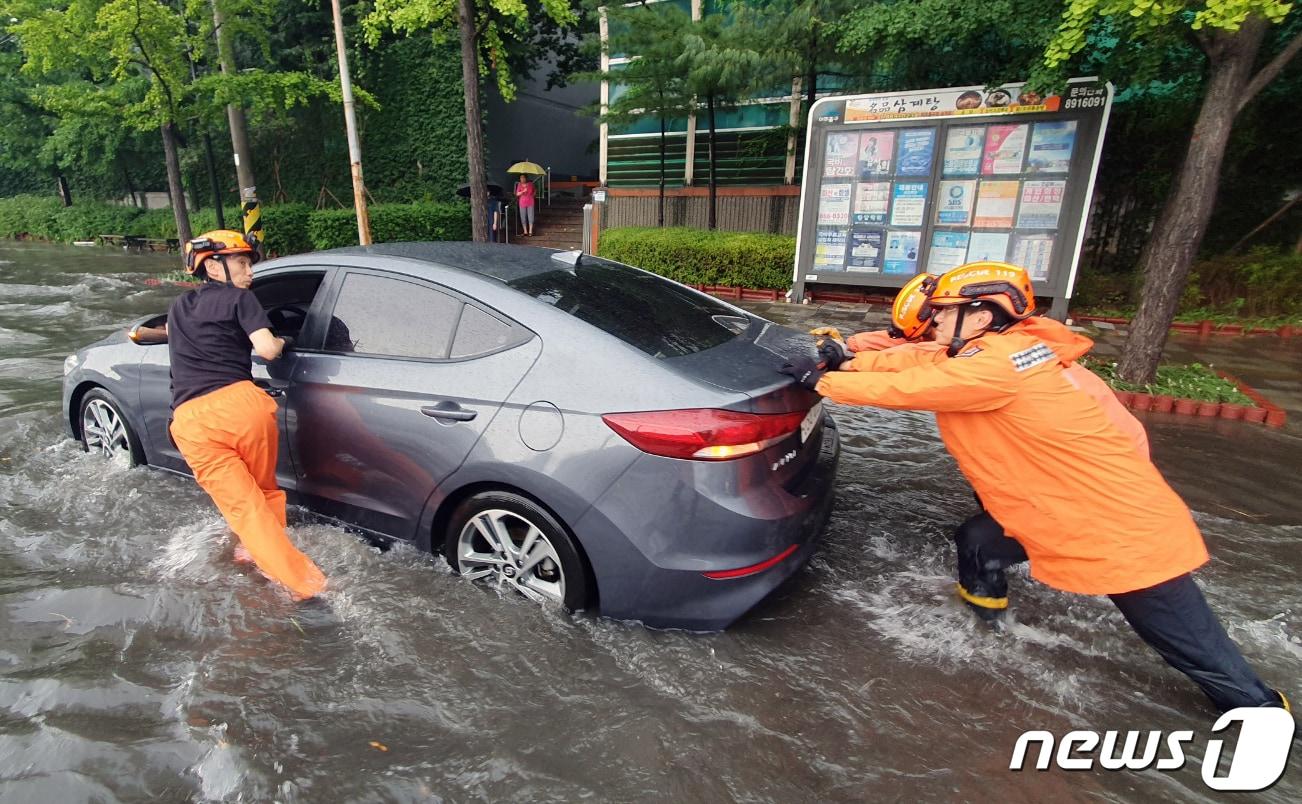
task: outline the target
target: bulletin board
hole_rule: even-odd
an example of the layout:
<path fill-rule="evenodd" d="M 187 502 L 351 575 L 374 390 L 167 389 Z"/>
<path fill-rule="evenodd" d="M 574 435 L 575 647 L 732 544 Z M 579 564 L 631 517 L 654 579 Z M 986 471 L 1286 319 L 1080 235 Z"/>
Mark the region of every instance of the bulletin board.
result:
<path fill-rule="evenodd" d="M 801 195 L 792 299 L 799 303 L 810 289 L 843 286 L 892 292 L 921 271 L 940 273 L 967 262 L 988 259 L 1020 264 L 1030 272 L 1038 296 L 1052 299 L 1051 314 L 1063 318 L 1071 295 L 1113 93 L 1112 85 L 1089 79 L 1072 79 L 1062 94 L 1042 97 L 1015 83 L 994 89 L 971 87 L 823 98 L 811 110 Z"/>

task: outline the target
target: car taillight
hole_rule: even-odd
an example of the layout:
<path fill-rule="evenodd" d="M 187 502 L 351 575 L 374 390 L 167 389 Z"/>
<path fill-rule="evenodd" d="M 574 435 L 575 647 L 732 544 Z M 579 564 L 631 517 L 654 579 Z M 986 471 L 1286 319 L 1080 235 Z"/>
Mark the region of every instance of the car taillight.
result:
<path fill-rule="evenodd" d="M 714 409 L 687 409 L 679 410 L 609 414 L 602 416 L 604 422 L 633 445 L 648 453 L 673 458 L 716 461 L 735 459 L 757 453 L 798 430 L 806 413 L 756 414 Z"/>

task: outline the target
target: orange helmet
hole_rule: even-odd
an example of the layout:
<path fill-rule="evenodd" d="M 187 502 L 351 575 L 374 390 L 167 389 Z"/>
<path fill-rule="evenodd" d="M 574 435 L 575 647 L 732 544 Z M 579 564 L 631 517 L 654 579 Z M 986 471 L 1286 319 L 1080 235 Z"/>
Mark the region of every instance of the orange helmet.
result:
<path fill-rule="evenodd" d="M 205 260 L 216 255 L 248 254 L 254 264 L 260 260 L 261 252 L 257 239 L 251 235 L 245 235 L 233 230 L 215 230 L 203 234 L 186 242 L 184 249 L 186 274 L 193 276 L 200 273 Z"/>
<path fill-rule="evenodd" d="M 1008 263 L 989 261 L 980 261 L 966 264 L 951 270 L 940 277 L 928 299 L 930 306 L 943 306 L 964 305 L 980 301 L 989 301 L 998 305 L 1014 320 L 1022 320 L 1035 313 L 1035 300 L 1031 281 L 1025 269 Z"/>
<path fill-rule="evenodd" d="M 927 299 L 936 287 L 937 277 L 929 273 L 922 273 L 909 280 L 899 291 L 892 305 L 891 325 L 888 331 L 891 337 L 913 341 L 921 337 L 932 325 L 932 310 Z"/>

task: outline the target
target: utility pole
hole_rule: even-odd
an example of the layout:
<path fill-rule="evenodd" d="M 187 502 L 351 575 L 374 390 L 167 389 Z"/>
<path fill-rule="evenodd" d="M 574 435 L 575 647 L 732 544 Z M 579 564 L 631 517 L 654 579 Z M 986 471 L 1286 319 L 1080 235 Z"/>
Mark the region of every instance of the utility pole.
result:
<path fill-rule="evenodd" d="M 264 236 L 253 171 L 253 163 L 248 140 L 245 116 L 242 108 L 232 103 L 227 105 L 227 112 L 242 209 L 243 227 L 245 234 L 251 234 L 261 241 Z M 223 17 L 218 0 L 212 0 L 214 26 L 221 72 L 225 75 L 234 75 L 236 68 L 233 50 L 224 28 Z M 219 202 L 218 209 L 221 216 L 221 206 Z"/>
<path fill-rule="evenodd" d="M 332 8 L 338 56 L 340 78 L 347 134 L 356 215 L 357 219 L 360 245 L 368 245 L 372 243 L 361 161 L 361 151 L 356 122 L 355 107 L 348 65 L 340 4 L 340 0 L 332 0 Z"/>

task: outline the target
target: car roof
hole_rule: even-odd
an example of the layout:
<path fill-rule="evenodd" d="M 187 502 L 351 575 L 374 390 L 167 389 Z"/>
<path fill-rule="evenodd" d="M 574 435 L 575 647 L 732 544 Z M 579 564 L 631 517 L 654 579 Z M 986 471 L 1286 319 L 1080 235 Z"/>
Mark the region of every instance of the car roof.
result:
<path fill-rule="evenodd" d="M 506 283 L 522 278 L 561 269 L 566 267 L 551 257 L 561 251 L 539 247 L 460 241 L 438 241 L 434 242 L 409 242 L 347 247 L 318 252 L 312 256 L 329 255 L 354 256 L 383 256 L 411 259 L 440 265 L 448 268 L 470 272 Z"/>

